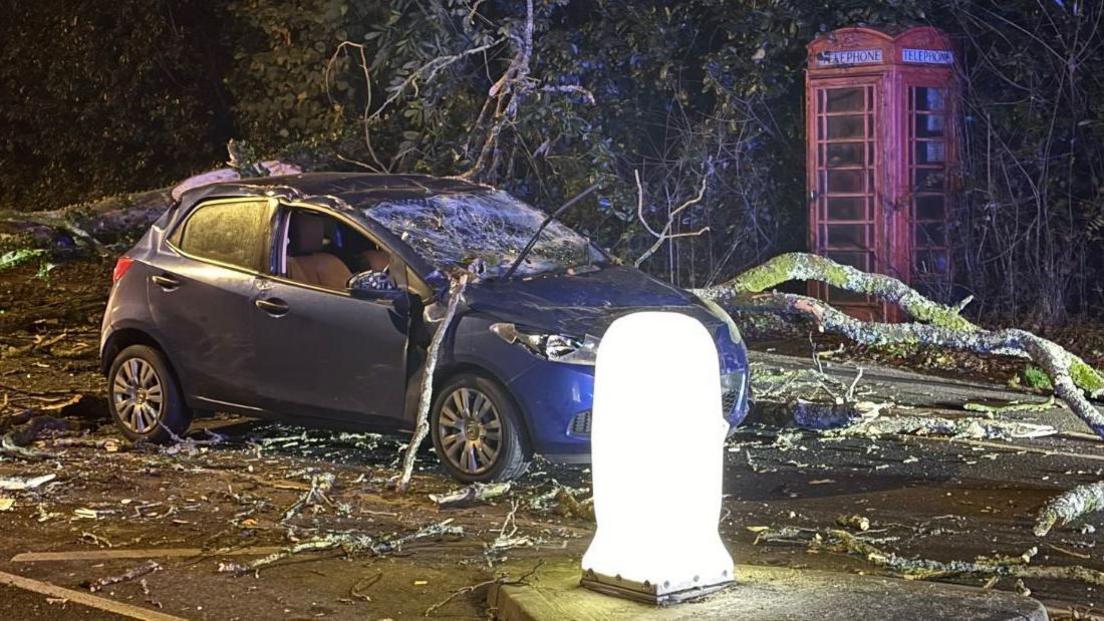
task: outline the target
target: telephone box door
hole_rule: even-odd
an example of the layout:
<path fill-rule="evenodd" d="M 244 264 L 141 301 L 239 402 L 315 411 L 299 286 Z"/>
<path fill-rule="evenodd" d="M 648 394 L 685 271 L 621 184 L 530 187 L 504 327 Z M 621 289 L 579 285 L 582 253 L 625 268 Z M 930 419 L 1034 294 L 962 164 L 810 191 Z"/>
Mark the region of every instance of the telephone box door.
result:
<path fill-rule="evenodd" d="M 810 170 L 814 173 L 810 177 L 813 221 L 811 245 L 815 253 L 864 271 L 881 271 L 882 258 L 877 255 L 881 245 L 881 224 L 876 201 L 881 192 L 878 168 L 879 97 L 878 80 L 863 82 L 849 81 L 823 81 L 812 89 L 813 104 L 810 108 Z M 880 316 L 880 304 L 864 296 L 816 283 L 816 295 L 851 314 L 867 320 Z"/>

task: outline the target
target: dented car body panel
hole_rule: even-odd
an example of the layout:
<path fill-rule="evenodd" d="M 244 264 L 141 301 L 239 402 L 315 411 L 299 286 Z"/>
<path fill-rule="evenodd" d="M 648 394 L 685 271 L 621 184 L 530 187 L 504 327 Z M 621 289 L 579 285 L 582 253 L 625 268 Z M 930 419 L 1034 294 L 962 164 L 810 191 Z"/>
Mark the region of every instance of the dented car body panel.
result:
<path fill-rule="evenodd" d="M 699 319 L 715 337 L 725 397 L 724 417 L 732 426 L 741 423 L 747 411 L 747 354 L 740 337 L 691 294 L 631 268 L 614 264 L 588 241 L 557 222 L 513 277 L 501 277 L 543 214 L 496 190 L 456 180 L 421 176 L 322 173 L 218 184 L 188 190 L 128 253 L 135 266 L 114 286 L 103 324 L 101 352 L 105 361 L 128 339 L 141 338 L 161 348 L 178 376 L 188 405 L 197 410 L 220 410 L 343 429 L 406 430 L 412 427 L 425 351 L 436 324 L 424 318 L 447 301 L 448 272 L 462 267 L 477 274 L 464 293 L 459 312 L 443 342 L 435 383 L 463 371 L 489 376 L 505 387 L 522 412 L 529 449 L 553 459 L 581 461 L 589 456 L 589 421 L 595 369 L 577 356 L 557 357 L 563 347 L 579 347 L 585 338 L 597 341 L 615 318 L 645 309 L 681 312 Z M 365 297 L 300 285 L 281 275 L 275 259 L 288 204 L 330 214 L 374 240 L 387 254 L 398 289 Z M 268 201 L 272 211 L 268 243 L 255 270 L 189 255 L 172 244 L 173 231 L 199 206 L 236 201 Z M 387 217 L 373 218 L 373 209 L 381 204 Z M 507 338 L 515 329 L 527 336 L 521 340 Z M 462 212 L 464 222 L 449 221 Z M 537 341 L 550 352 L 532 348 Z"/>

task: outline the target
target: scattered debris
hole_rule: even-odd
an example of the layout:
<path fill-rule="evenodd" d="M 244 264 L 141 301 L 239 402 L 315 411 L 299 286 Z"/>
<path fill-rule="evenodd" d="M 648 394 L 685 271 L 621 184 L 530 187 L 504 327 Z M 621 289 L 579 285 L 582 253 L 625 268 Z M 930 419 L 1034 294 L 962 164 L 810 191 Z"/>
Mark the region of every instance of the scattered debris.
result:
<path fill-rule="evenodd" d="M 1026 587 L 1022 579 L 1017 579 L 1015 585 L 1015 589 L 1018 594 L 1025 597 L 1029 597 L 1032 593 L 1030 589 Z"/>
<path fill-rule="evenodd" d="M 251 572 L 255 574 L 261 569 L 291 556 L 305 552 L 311 552 L 331 550 L 341 547 L 349 554 L 369 548 L 372 540 L 371 536 L 345 533 L 340 534 L 330 534 L 323 537 L 296 544 L 278 551 L 248 564 L 234 563 L 219 563 L 218 568 L 219 573 L 233 573 L 237 575 L 243 575 Z"/>
<path fill-rule="evenodd" d="M 364 593 L 364 591 L 377 583 L 382 579 L 384 572 L 380 571 L 374 575 L 359 581 L 350 588 L 350 596 L 368 602 L 372 602 L 371 597 Z"/>
<path fill-rule="evenodd" d="M 103 547 L 112 548 L 113 546 L 112 542 L 105 537 L 87 531 L 81 533 L 80 539 L 83 541 L 87 541 L 99 547 Z"/>
<path fill-rule="evenodd" d="M 162 566 L 153 560 L 147 560 L 146 562 L 131 569 L 117 576 L 111 576 L 92 581 L 84 582 L 80 585 L 93 593 L 108 586 L 124 582 L 132 581 L 154 572 L 162 570 Z"/>
<path fill-rule="evenodd" d="M 792 406 L 794 424 L 804 429 L 815 430 L 824 430 L 848 427 L 877 418 L 883 409 L 892 405 L 891 403 L 876 403 L 868 401 L 854 402 L 849 401 L 826 403 L 815 402 L 798 399 Z"/>
<path fill-rule="evenodd" d="M 1055 524 L 1066 525 L 1086 514 L 1104 509 L 1104 481 L 1076 487 L 1049 500 L 1039 512 L 1034 529 L 1034 535 L 1041 537 L 1046 536 Z"/>
<path fill-rule="evenodd" d="M 82 561 L 98 561 L 128 559 L 171 558 L 189 558 L 198 559 L 214 556 L 262 556 L 277 552 L 285 548 L 277 546 L 257 546 L 248 548 L 205 550 L 200 548 L 170 548 L 148 549 L 138 548 L 83 550 L 48 552 L 23 552 L 12 557 L 10 562 L 59 562 Z"/>
<path fill-rule="evenodd" d="M 560 485 L 556 492 L 555 499 L 558 503 L 558 510 L 559 514 L 565 517 L 583 519 L 591 521 L 595 520 L 593 496 L 586 498 L 581 501 L 576 498 L 576 492 L 565 486 Z"/>
<path fill-rule="evenodd" d="M 376 538 L 363 533 L 331 533 L 324 536 L 287 547 L 248 564 L 232 563 L 220 563 L 217 570 L 221 573 L 232 573 L 238 575 L 256 572 L 281 560 L 300 553 L 325 551 L 340 548 L 348 555 L 353 556 L 365 553 L 377 556 L 385 555 L 401 550 L 405 544 L 418 539 L 446 535 L 463 535 L 462 527 L 451 525 L 452 518 L 432 524 L 407 535 Z"/>
<path fill-rule="evenodd" d="M 839 526 L 852 528 L 861 531 L 866 531 L 870 529 L 870 522 L 867 517 L 858 515 L 857 514 L 848 516 L 844 515 L 837 517 L 836 522 Z"/>
<path fill-rule="evenodd" d="M 35 489 L 57 478 L 57 475 L 53 473 L 27 479 L 16 477 L 0 477 L 0 490 L 7 491 L 22 491 Z"/>
<path fill-rule="evenodd" d="M 511 482 L 507 481 L 499 483 L 477 483 L 443 494 L 430 494 L 429 499 L 436 503 L 439 509 L 446 509 L 463 507 L 492 500 L 509 492 L 511 488 Z"/>
<path fill-rule="evenodd" d="M 1013 421 L 943 418 L 932 416 L 894 416 L 876 418 L 849 427 L 825 432 L 831 436 L 863 436 L 874 437 L 893 434 L 947 436 L 958 438 L 1009 440 L 1019 438 L 1037 438 L 1055 435 L 1059 432 L 1053 426 Z"/>
<path fill-rule="evenodd" d="M 389 536 L 383 537 L 369 548 L 374 555 L 382 555 L 400 551 L 405 544 L 420 539 L 447 535 L 458 536 L 463 536 L 463 527 L 451 525 L 454 519 L 450 518 L 424 527 L 413 533 L 397 537 Z"/>
<path fill-rule="evenodd" d="M 10 497 L 0 496 L 0 512 L 4 512 L 11 511 L 15 504 L 15 499 Z"/>
<path fill-rule="evenodd" d="M 116 453 L 123 449 L 123 445 L 117 438 L 100 438 L 100 439 L 81 437 L 65 437 L 51 439 L 44 442 L 45 446 L 51 448 L 91 448 L 100 449 L 110 453 Z"/>
<path fill-rule="evenodd" d="M 946 562 L 920 558 L 904 558 L 894 553 L 881 550 L 870 541 L 843 530 L 834 529 L 823 532 L 816 531 L 808 538 L 808 529 L 784 528 L 766 528 L 758 533 L 756 542 L 806 543 L 812 551 L 825 550 L 860 557 L 877 566 L 898 574 L 907 579 L 933 580 L 963 576 L 1004 576 L 1016 578 L 1070 580 L 1098 586 L 1104 586 L 1104 572 L 1079 565 L 1059 566 L 1036 566 L 1028 564 L 1039 551 L 1034 547 L 1015 557 L 1002 556 L 990 558 L 980 557 L 973 561 L 952 561 Z"/>
<path fill-rule="evenodd" d="M 499 576 L 492 580 L 481 582 L 477 584 L 464 587 L 455 591 L 445 599 L 427 608 L 422 616 L 428 617 L 458 597 L 467 594 L 495 585 L 502 586 L 515 586 L 528 584 L 528 579 L 535 575 L 545 562 L 541 559 L 528 571 L 517 578 L 511 579 L 504 575 Z"/>
<path fill-rule="evenodd" d="M 5 572 L 0 572 L 0 585 L 14 587 L 46 596 L 46 602 L 70 602 L 109 613 L 116 616 L 144 621 L 186 621 L 179 617 L 97 596 L 81 591 L 65 588 L 52 584 Z"/>
<path fill-rule="evenodd" d="M 516 514 L 519 504 L 516 500 L 500 527 L 497 537 L 489 544 L 485 544 L 484 555 L 489 565 L 502 560 L 506 552 L 514 548 L 530 546 L 535 542 L 529 537 L 517 535 L 519 529 L 516 523 Z"/>
<path fill-rule="evenodd" d="M 335 475 L 331 473 L 323 473 L 311 477 L 311 488 L 303 493 L 300 497 L 282 516 L 281 522 L 285 522 L 291 519 L 304 507 L 318 505 L 333 506 L 333 502 L 326 496 L 332 489 L 336 479 Z"/>

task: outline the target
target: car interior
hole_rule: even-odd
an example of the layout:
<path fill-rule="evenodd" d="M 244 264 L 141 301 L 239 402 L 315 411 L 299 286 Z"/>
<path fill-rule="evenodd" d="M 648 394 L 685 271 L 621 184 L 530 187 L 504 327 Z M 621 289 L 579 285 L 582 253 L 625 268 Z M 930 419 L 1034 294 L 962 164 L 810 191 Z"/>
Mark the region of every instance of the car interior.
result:
<path fill-rule="evenodd" d="M 282 275 L 296 282 L 337 291 L 345 291 L 347 282 L 352 275 L 371 270 L 383 274 L 390 280 L 389 270 L 390 256 L 371 240 L 335 218 L 319 213 L 298 209 L 292 211 L 288 223 L 285 244 L 285 260 L 281 267 Z"/>

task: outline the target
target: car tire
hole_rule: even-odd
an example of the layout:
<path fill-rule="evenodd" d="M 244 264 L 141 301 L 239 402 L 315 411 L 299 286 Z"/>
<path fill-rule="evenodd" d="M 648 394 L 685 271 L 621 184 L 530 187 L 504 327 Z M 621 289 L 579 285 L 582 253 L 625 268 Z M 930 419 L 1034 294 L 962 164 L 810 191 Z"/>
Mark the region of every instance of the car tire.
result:
<path fill-rule="evenodd" d="M 165 357 L 160 351 L 145 345 L 132 345 L 120 351 L 113 361 L 108 374 L 108 402 L 111 415 L 115 423 L 127 438 L 136 442 L 164 443 L 181 436 L 187 431 L 192 419 L 192 413 L 184 403 L 179 385 Z"/>
<path fill-rule="evenodd" d="M 440 462 L 453 477 L 465 483 L 503 481 L 516 478 L 525 472 L 529 463 L 519 408 L 504 387 L 494 380 L 472 373 L 462 373 L 449 379 L 439 390 L 430 413 L 430 434 Z"/>

